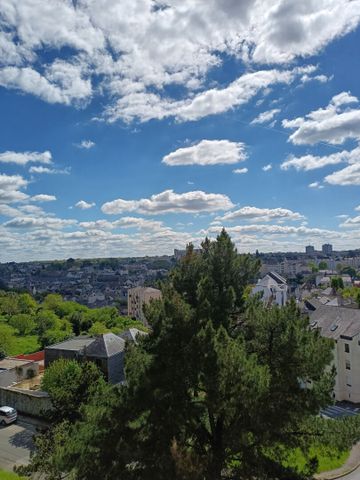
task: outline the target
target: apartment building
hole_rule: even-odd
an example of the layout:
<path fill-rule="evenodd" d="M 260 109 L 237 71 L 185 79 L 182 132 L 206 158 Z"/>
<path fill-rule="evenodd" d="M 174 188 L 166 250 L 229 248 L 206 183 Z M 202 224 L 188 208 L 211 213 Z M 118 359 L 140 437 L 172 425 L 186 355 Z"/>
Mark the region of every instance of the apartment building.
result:
<path fill-rule="evenodd" d="M 282 276 L 275 272 L 270 272 L 259 280 L 255 286 L 252 290 L 253 295 L 261 293 L 264 304 L 269 305 L 277 305 L 282 306 L 286 304 L 288 297 L 288 286 L 286 280 Z"/>
<path fill-rule="evenodd" d="M 310 327 L 314 329 L 320 329 L 321 335 L 334 341 L 334 354 L 333 363 L 336 369 L 336 381 L 334 389 L 334 396 L 337 401 L 348 401 L 354 403 L 360 403 L 360 309 L 323 305 L 318 307 L 313 311 L 309 311 L 310 321 Z"/>
<path fill-rule="evenodd" d="M 152 300 L 159 299 L 161 298 L 161 291 L 157 289 L 149 287 L 136 287 L 128 290 L 128 315 L 140 321 L 145 325 L 148 325 L 144 313 L 144 305 L 148 305 Z"/>

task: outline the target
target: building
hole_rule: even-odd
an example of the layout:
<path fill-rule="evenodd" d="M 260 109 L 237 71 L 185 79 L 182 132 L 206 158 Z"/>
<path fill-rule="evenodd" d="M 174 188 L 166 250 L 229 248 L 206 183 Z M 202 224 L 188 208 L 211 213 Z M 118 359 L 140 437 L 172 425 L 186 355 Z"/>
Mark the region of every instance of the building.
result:
<path fill-rule="evenodd" d="M 130 328 L 120 334 L 119 333 L 119 337 L 123 339 L 127 342 L 138 344 L 138 340 L 140 337 L 148 335 L 147 333 L 136 328 Z"/>
<path fill-rule="evenodd" d="M 305 251 L 307 255 L 313 255 L 315 254 L 315 250 L 314 246 L 310 245 L 309 245 L 305 247 Z"/>
<path fill-rule="evenodd" d="M 285 305 L 287 301 L 288 297 L 288 286 L 286 280 L 282 276 L 274 272 L 270 272 L 259 280 L 255 286 L 252 290 L 253 295 L 260 293 L 262 299 L 265 304 L 270 306 L 275 304 L 281 306 Z"/>
<path fill-rule="evenodd" d="M 327 256 L 331 256 L 333 251 L 333 246 L 330 244 L 323 244 L 322 247 L 322 253 Z"/>
<path fill-rule="evenodd" d="M 344 307 L 323 305 L 319 306 L 317 304 L 315 309 L 309 312 L 311 329 L 320 329 L 321 335 L 334 341 L 334 353 L 333 364 L 336 369 L 336 378 L 334 390 L 334 398 L 338 401 L 347 401 L 355 403 L 360 403 L 360 310 L 358 309 Z"/>
<path fill-rule="evenodd" d="M 144 314 L 144 306 L 149 304 L 152 300 L 161 299 L 161 291 L 157 289 L 149 287 L 136 287 L 128 290 L 128 315 L 133 318 L 140 321 L 145 325 L 148 325 Z"/>
<path fill-rule="evenodd" d="M 29 379 L 39 374 L 39 366 L 37 362 L 32 360 L 22 359 L 11 357 L 7 357 L 0 361 L 0 387 L 8 387 L 17 383 L 21 382 L 22 380 Z"/>
<path fill-rule="evenodd" d="M 124 364 L 125 340 L 112 333 L 106 333 L 95 337 L 83 336 L 79 336 L 45 348 L 45 368 L 49 366 L 53 362 L 61 358 L 70 359 L 81 361 L 91 361 L 97 364 L 109 383 L 116 384 L 125 381 Z"/>

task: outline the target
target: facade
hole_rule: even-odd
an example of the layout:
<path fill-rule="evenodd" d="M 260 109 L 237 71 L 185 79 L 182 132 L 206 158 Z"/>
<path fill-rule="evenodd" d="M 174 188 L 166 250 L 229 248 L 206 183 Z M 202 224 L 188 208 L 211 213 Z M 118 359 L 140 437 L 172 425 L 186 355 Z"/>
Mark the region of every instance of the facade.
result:
<path fill-rule="evenodd" d="M 305 251 L 307 255 L 313 255 L 315 254 L 315 250 L 314 246 L 310 245 L 309 245 L 305 247 Z"/>
<path fill-rule="evenodd" d="M 133 318 L 140 321 L 145 325 L 148 325 L 144 313 L 144 306 L 149 304 L 153 300 L 161 298 L 161 291 L 157 289 L 149 287 L 136 287 L 128 290 L 128 315 Z"/>
<path fill-rule="evenodd" d="M 54 345 L 49 346 L 45 348 L 45 367 L 47 367 L 53 362 L 61 358 L 77 360 L 78 361 L 91 361 L 97 364 L 108 382 L 114 384 L 120 383 L 125 380 L 124 367 L 124 362 L 125 340 L 112 333 L 106 333 L 95 337 L 83 336 L 76 337 Z"/>
<path fill-rule="evenodd" d="M 323 244 L 322 247 L 322 252 L 323 254 L 328 256 L 332 255 L 333 247 L 331 244 Z"/>
<path fill-rule="evenodd" d="M 39 372 L 39 365 L 36 361 L 30 360 L 26 360 L 13 357 L 7 357 L 0 361 L 0 387 L 8 387 L 12 385 L 20 382 L 25 379 L 35 377 Z"/>
<path fill-rule="evenodd" d="M 338 401 L 348 401 L 354 403 L 360 403 L 360 309 L 324 305 L 320 305 L 314 310 L 309 312 L 311 329 L 320 329 L 321 335 L 334 341 L 334 353 L 333 364 L 336 369 L 336 380 L 334 390 L 334 398 Z"/>
<path fill-rule="evenodd" d="M 270 272 L 259 280 L 255 286 L 252 290 L 253 295 L 261 293 L 264 304 L 269 305 L 276 305 L 283 306 L 286 304 L 288 297 L 288 286 L 286 280 L 282 276 L 274 272 Z"/>

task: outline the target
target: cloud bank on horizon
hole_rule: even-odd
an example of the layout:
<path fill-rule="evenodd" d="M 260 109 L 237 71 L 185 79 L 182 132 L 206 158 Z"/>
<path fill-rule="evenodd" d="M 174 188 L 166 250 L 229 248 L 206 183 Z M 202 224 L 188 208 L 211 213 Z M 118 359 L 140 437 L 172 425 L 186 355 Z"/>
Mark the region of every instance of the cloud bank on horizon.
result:
<path fill-rule="evenodd" d="M 360 0 L 276 1 L 171 0 L 160 2 L 153 0 L 51 0 L 2 0 L 0 7 L 0 131 L 0 261 L 75 257 L 167 254 L 191 241 L 198 244 L 205 235 L 213 236 L 225 225 L 241 251 L 300 250 L 308 243 L 319 245 L 331 240 L 336 248 L 358 248 L 360 235 L 360 222 L 356 212 L 360 182 L 360 64 L 357 50 L 360 40 Z"/>

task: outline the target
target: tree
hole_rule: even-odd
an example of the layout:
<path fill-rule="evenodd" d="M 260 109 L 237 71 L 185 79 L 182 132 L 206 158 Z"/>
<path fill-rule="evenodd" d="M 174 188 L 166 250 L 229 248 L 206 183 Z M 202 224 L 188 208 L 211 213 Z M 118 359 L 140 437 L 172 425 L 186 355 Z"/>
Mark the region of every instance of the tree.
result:
<path fill-rule="evenodd" d="M 86 403 L 98 384 L 104 381 L 101 373 L 97 366 L 92 362 L 88 362 L 80 363 L 74 360 L 60 359 L 51 364 L 45 371 L 41 383 L 41 389 L 47 392 L 50 397 L 52 406 L 48 414 L 52 422 L 59 423 L 65 420 L 73 422 L 80 417 L 80 409 L 82 404 Z"/>
<path fill-rule="evenodd" d="M 12 349 L 14 345 L 15 336 L 15 332 L 13 328 L 8 325 L 1 323 L 0 324 L 0 352 L 1 350 L 3 356 L 10 355 Z"/>
<path fill-rule="evenodd" d="M 19 314 L 12 316 L 9 320 L 9 324 L 18 331 L 20 335 L 27 335 L 29 334 L 35 329 L 36 325 L 34 318 L 31 315 L 22 313 L 24 314 Z"/>
<path fill-rule="evenodd" d="M 331 278 L 331 287 L 335 292 L 339 290 L 340 289 L 344 289 L 344 285 L 343 280 L 341 277 L 335 277 Z"/>
<path fill-rule="evenodd" d="M 320 261 L 318 266 L 319 270 L 326 270 L 328 269 L 328 265 L 326 261 Z"/>
<path fill-rule="evenodd" d="M 112 478 L 148 480 L 154 479 L 205 480 L 263 478 L 274 479 L 305 478 L 283 467 L 280 459 L 270 457 L 269 451 L 275 448 L 280 452 L 289 447 L 303 447 L 307 438 L 306 422 L 319 413 L 319 408 L 330 403 L 334 373 L 325 371 L 332 358 L 330 341 L 321 337 L 317 331 L 310 330 L 308 320 L 299 314 L 294 302 L 283 308 L 266 309 L 257 299 L 244 300 L 247 285 L 256 277 L 259 262 L 247 255 L 239 255 L 226 232 L 222 231 L 215 241 L 204 240 L 200 254 L 194 252 L 191 245 L 162 288 L 162 299 L 152 302 L 145 312 L 153 331 L 136 345 L 129 348 L 126 355 L 126 387 L 100 398 L 95 395 L 82 409 L 82 417 L 56 445 L 51 457 L 59 473 L 70 473 L 76 480 L 101 478 L 108 480 Z M 307 379 L 312 382 L 312 389 L 305 388 Z"/>
<path fill-rule="evenodd" d="M 36 311 L 37 307 L 37 303 L 28 293 L 24 293 L 19 295 L 18 300 L 18 305 L 20 310 L 22 314 L 32 314 Z"/>
<path fill-rule="evenodd" d="M 104 323 L 99 322 L 95 322 L 91 327 L 88 332 L 91 335 L 98 335 L 109 332 L 110 331 L 106 326 Z"/>

